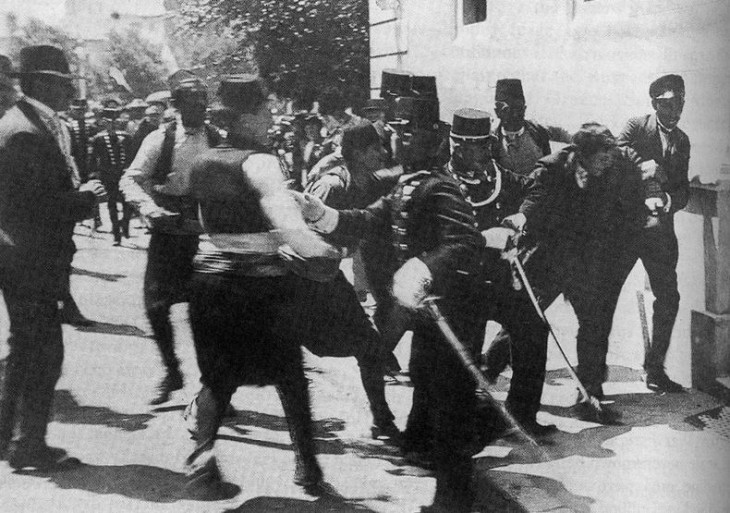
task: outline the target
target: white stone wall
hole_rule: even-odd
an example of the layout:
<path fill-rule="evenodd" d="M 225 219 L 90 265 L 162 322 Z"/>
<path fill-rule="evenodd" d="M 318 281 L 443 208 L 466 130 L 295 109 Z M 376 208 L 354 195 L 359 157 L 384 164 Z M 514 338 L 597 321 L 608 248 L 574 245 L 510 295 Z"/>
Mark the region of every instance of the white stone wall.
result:
<path fill-rule="evenodd" d="M 617 134 L 629 117 L 651 111 L 648 89 L 650 82 L 664 73 L 679 73 L 684 77 L 687 89 L 686 107 L 680 124 L 692 140 L 691 176 L 697 175 L 706 183 L 725 177 L 730 167 L 730 66 L 727 30 L 730 20 L 730 0 L 487 0 L 487 21 L 464 26 L 462 22 L 463 0 L 399 0 L 395 9 L 385 11 L 371 0 L 371 95 L 377 96 L 382 68 L 399 67 L 420 74 L 437 75 L 442 119 L 449 121 L 455 109 L 470 106 L 492 111 L 496 79 L 509 77 L 522 78 L 530 117 L 546 124 L 561 126 L 572 132 L 583 122 L 593 120 L 606 124 Z M 667 364 L 670 374 L 688 386 L 690 379 L 690 310 L 704 310 L 704 279 L 701 218 L 682 212 L 675 217 L 680 244 L 679 282 L 682 301 Z M 644 274 L 639 265 L 626 284 L 617 311 L 608 362 L 640 366 L 644 355 L 635 291 L 644 287 Z M 574 335 L 569 311 L 559 305 L 552 309 L 567 336 Z"/>
<path fill-rule="evenodd" d="M 448 120 L 456 108 L 470 106 L 492 110 L 495 80 L 504 77 L 521 77 L 526 92 L 529 117 L 573 131 L 583 122 L 596 119 L 618 132 L 628 117 L 650 110 L 647 85 L 656 77 L 666 73 L 679 73 L 686 79 L 687 101 L 681 126 L 690 134 L 693 145 L 691 174 L 697 174 L 706 182 L 719 178 L 722 165 L 730 163 L 730 96 L 726 86 L 730 81 L 730 61 L 726 56 L 730 47 L 726 31 L 730 18 L 730 2 L 724 0 L 488 0 L 488 16 L 485 22 L 464 26 L 461 22 L 462 0 L 400 0 L 396 10 L 384 11 L 371 0 L 371 55 L 388 55 L 371 59 L 371 86 L 376 96 L 382 68 L 398 66 L 420 74 L 434 74 L 438 77 L 443 119 Z M 398 21 L 381 23 L 396 16 Z"/>

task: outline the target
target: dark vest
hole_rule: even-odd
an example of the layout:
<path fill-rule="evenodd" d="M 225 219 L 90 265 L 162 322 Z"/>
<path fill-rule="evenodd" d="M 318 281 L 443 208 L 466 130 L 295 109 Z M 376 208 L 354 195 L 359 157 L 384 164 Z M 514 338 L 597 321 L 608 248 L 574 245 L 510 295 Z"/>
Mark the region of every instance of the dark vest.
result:
<path fill-rule="evenodd" d="M 172 168 L 177 122 L 173 121 L 166 126 L 164 137 L 160 156 L 158 160 L 157 165 L 150 178 L 151 183 L 155 185 L 160 185 L 164 183 Z M 184 219 L 190 220 L 197 218 L 197 213 L 195 204 L 190 197 L 184 196 L 175 196 L 156 192 L 152 196 L 156 203 L 160 206 L 172 212 L 180 213 Z M 221 136 L 217 129 L 211 125 L 205 124 L 204 126 L 208 140 L 209 148 L 213 148 L 221 143 Z"/>
<path fill-rule="evenodd" d="M 200 217 L 206 231 L 217 233 L 247 233 L 266 232 L 270 227 L 260 211 L 258 198 L 248 185 L 241 170 L 244 162 L 257 151 L 222 146 L 210 150 L 202 155 L 193 166 L 191 178 L 191 194 L 198 204 Z"/>

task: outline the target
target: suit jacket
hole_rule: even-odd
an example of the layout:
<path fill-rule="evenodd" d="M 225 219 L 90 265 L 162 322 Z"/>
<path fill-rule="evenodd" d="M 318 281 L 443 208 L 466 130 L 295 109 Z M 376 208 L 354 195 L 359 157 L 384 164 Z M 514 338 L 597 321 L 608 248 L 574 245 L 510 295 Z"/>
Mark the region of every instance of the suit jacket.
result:
<path fill-rule="evenodd" d="M 628 152 L 630 157 L 635 158 L 640 162 L 654 160 L 659 164 L 666 178 L 660 182 L 662 191 L 668 194 L 671 198 L 670 215 L 682 209 L 687 205 L 690 192 L 688 176 L 688 170 L 690 155 L 690 142 L 688 137 L 680 128 L 675 128 L 672 134 L 675 149 L 668 159 L 665 160 L 656 113 L 630 119 L 618 137 L 618 144 L 629 149 Z M 668 226 L 673 226 L 673 215 L 663 218 Z"/>
<path fill-rule="evenodd" d="M 550 138 L 550 133 L 546 128 L 532 120 L 525 120 L 524 125 L 526 133 L 530 136 L 543 153 L 544 157 L 551 153 Z M 501 145 L 504 137 L 501 129 L 501 125 L 497 124 L 493 129 L 492 132 L 496 139 L 495 143 L 498 150 Z"/>
<path fill-rule="evenodd" d="M 57 293 L 57 286 L 64 266 L 59 257 L 73 247 L 73 229 L 76 222 L 90 216 L 96 200 L 92 192 L 80 192 L 75 189 L 67 163 L 57 141 L 37 116 L 33 116 L 34 110 L 30 105 L 20 100 L 25 105 L 15 105 L 0 121 L 0 233 L 4 234 L 0 242 L 0 268 L 10 272 L 2 273 L 13 277 L 25 289 L 45 295 Z M 32 114 L 27 117 L 21 107 Z"/>
<path fill-rule="evenodd" d="M 565 286 L 582 282 L 600 283 L 610 276 L 609 272 L 634 238 L 640 234 L 645 221 L 645 210 L 640 170 L 625 150 L 621 150 L 613 166 L 605 171 L 601 178 L 584 189 L 580 189 L 575 182 L 574 169 L 570 160 L 575 146 L 569 146 L 540 160 L 531 177 L 533 181 L 519 210 L 527 217 L 526 231 L 532 241 L 537 241 L 540 247 L 538 257 L 531 259 L 532 273 L 546 277 Z"/>

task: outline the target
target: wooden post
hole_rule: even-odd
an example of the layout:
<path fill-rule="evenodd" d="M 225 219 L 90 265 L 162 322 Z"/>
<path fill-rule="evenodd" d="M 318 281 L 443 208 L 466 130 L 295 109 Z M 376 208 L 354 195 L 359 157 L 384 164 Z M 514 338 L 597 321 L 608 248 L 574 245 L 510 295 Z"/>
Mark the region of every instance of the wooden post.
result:
<path fill-rule="evenodd" d="M 687 212 L 703 215 L 703 231 L 705 274 L 705 311 L 692 311 L 691 324 L 692 348 L 692 383 L 693 387 L 710 392 L 717 391 L 720 387 L 717 378 L 730 376 L 730 180 L 722 180 L 713 185 L 692 184 L 692 193 Z M 713 218 L 717 218 L 718 230 L 716 238 L 713 226 Z"/>

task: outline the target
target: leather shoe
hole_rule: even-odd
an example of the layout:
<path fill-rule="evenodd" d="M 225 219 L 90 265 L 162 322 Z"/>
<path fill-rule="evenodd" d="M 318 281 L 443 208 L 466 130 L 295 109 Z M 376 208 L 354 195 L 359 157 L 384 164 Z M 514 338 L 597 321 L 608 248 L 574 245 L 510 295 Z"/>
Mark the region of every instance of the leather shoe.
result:
<path fill-rule="evenodd" d="M 673 381 L 663 372 L 658 372 L 656 373 L 648 373 L 646 377 L 646 384 L 648 389 L 658 393 L 682 393 L 686 391 L 680 384 Z"/>
<path fill-rule="evenodd" d="M 65 450 L 58 448 L 48 446 L 44 444 L 22 444 L 16 445 L 10 449 L 8 456 L 8 462 L 11 468 L 18 470 L 26 468 L 33 468 L 42 471 L 67 470 L 81 465 L 81 461 L 77 458 L 69 456 Z"/>

